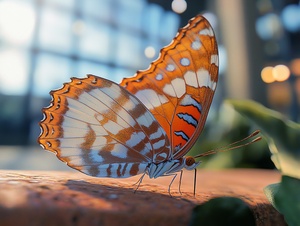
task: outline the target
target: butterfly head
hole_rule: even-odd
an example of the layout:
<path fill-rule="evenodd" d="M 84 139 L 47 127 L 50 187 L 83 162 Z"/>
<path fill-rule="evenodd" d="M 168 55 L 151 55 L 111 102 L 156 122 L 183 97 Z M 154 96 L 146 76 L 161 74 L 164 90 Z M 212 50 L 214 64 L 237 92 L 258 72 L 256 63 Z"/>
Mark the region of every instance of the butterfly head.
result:
<path fill-rule="evenodd" d="M 185 162 L 185 168 L 188 170 L 192 170 L 196 168 L 201 162 L 199 161 L 200 162 L 196 162 L 195 158 L 191 156 L 187 156 L 184 158 Z"/>

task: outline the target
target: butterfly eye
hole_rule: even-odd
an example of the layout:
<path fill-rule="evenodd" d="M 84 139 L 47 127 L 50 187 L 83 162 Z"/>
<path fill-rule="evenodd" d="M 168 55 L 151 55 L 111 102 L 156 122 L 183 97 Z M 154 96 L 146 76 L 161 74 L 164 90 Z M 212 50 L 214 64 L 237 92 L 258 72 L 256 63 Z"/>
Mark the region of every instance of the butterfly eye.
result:
<path fill-rule="evenodd" d="M 186 165 L 187 166 L 191 166 L 196 162 L 194 158 L 195 157 L 189 156 L 187 156 L 185 160 L 187 161 L 185 161 Z"/>

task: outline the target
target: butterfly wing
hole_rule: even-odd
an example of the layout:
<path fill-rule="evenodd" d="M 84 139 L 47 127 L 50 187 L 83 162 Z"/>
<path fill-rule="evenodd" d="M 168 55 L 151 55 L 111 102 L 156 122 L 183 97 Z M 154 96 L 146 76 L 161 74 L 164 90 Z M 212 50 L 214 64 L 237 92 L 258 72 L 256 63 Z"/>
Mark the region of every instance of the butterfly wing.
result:
<path fill-rule="evenodd" d="M 55 91 L 51 91 L 52 99 L 50 106 L 43 109 L 44 117 L 40 124 L 42 131 L 37 141 L 46 149 L 56 154 L 59 159 L 67 163 L 69 166 L 89 175 L 101 177 L 128 177 L 144 172 L 149 162 L 159 162 L 164 160 L 170 156 L 169 138 L 153 116 L 148 110 L 137 98 L 122 87 L 108 80 L 91 75 L 87 77 L 82 79 L 73 78 L 60 89 Z"/>
<path fill-rule="evenodd" d="M 199 15 L 189 21 L 188 25 L 180 30 L 169 46 L 164 47 L 161 51 L 158 59 L 151 63 L 150 67 L 144 71 L 138 71 L 134 77 L 130 78 L 125 78 L 121 83 L 127 90 L 137 96 L 146 106 L 151 112 L 166 132 L 171 144 L 172 152 L 174 158 L 179 158 L 186 154 L 194 143 L 203 129 L 213 97 L 215 91 L 218 78 L 218 52 L 216 40 L 212 27 L 206 19 Z"/>

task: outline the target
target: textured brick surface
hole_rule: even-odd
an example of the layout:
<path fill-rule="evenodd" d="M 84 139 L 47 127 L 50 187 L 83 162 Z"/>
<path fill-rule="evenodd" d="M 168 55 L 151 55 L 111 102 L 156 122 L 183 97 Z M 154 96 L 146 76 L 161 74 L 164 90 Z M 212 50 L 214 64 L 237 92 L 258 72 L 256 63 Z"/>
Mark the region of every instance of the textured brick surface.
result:
<path fill-rule="evenodd" d="M 32 171 L 0 171 L 0 225 L 119 225 L 157 225 L 173 225 L 188 225 L 192 210 L 196 205 L 207 201 L 212 198 L 222 196 L 229 196 L 241 198 L 250 206 L 254 213 L 258 225 L 285 225 L 282 216 L 269 204 L 262 190 L 268 184 L 275 183 L 280 180 L 280 176 L 276 171 L 258 170 L 240 170 L 202 171 L 198 170 L 197 196 L 193 197 L 193 172 L 185 171 L 183 175 L 182 189 L 182 196 L 178 192 L 178 180 L 175 181 L 171 191 L 174 198 L 169 197 L 167 189 L 171 178 L 165 177 L 152 180 L 145 178 L 138 191 L 134 194 L 134 184 L 140 177 L 135 177 L 127 179 L 106 179 L 89 177 L 77 172 Z"/>

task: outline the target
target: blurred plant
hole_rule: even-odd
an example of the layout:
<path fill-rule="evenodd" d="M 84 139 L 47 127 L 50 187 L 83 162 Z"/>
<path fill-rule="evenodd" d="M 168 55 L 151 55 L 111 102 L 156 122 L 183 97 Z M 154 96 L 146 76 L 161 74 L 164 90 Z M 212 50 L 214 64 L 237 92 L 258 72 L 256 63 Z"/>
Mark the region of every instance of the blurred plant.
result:
<path fill-rule="evenodd" d="M 217 114 L 210 114 L 210 118 L 208 119 L 204 129 L 196 144 L 192 149 L 190 154 L 194 156 L 202 152 L 228 145 L 245 137 L 255 130 L 257 130 L 256 126 L 252 124 L 238 113 L 231 107 L 227 104 L 223 104 Z M 255 168 L 274 169 L 274 165 L 270 159 L 269 149 L 266 142 L 258 142 L 254 144 L 240 149 L 221 153 L 201 158 L 202 163 L 200 164 L 200 168 L 212 169 L 233 168 Z"/>
<path fill-rule="evenodd" d="M 192 226 L 202 225 L 209 226 L 221 225 L 224 226 L 235 226 L 239 225 L 248 226 L 255 226 L 255 219 L 251 210 L 247 204 L 240 199 L 232 197 L 219 197 L 212 199 L 205 203 L 201 205 L 196 206 L 193 210 L 191 221 L 189 225 Z"/>
<path fill-rule="evenodd" d="M 258 126 L 267 140 L 272 156 L 271 158 L 278 170 L 280 170 L 282 174 L 282 178 L 281 183 L 268 185 L 264 190 L 266 195 L 271 203 L 279 212 L 283 214 L 287 223 L 291 226 L 296 225 L 300 225 L 300 216 L 299 218 L 300 210 L 300 125 L 283 117 L 282 115 L 259 104 L 253 101 L 244 101 L 230 100 L 225 102 L 230 104 L 235 110 Z"/>

